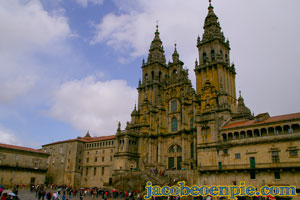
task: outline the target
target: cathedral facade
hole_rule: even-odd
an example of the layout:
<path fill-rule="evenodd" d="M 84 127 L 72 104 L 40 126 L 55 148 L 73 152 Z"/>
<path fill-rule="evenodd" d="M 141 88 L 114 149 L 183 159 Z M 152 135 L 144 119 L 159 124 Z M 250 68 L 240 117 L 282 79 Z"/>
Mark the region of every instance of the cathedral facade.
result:
<path fill-rule="evenodd" d="M 294 185 L 300 190 L 300 159 L 299 155 L 300 141 L 300 113 L 290 114 L 272 117 L 265 113 L 254 116 L 246 106 L 240 92 L 236 97 L 235 77 L 236 73 L 235 66 L 230 61 L 230 43 L 225 38 L 219 22 L 212 5 L 209 5 L 207 16 L 204 23 L 204 34 L 197 39 L 198 59 L 195 63 L 196 89 L 193 88 L 188 76 L 188 70 L 183 68 L 184 63 L 180 59 L 176 44 L 172 56 L 172 61 L 167 64 L 161 39 L 157 28 L 149 50 L 148 58 L 142 62 L 142 78 L 138 84 L 138 102 L 131 114 L 131 121 L 127 123 L 125 130 L 121 130 L 120 123 L 115 135 L 104 137 L 91 137 L 88 133 L 85 137 L 43 145 L 43 150 L 51 155 L 48 160 L 48 181 L 53 183 L 71 185 L 75 187 L 113 187 L 122 189 L 125 183 L 129 189 L 145 186 L 146 181 L 150 180 L 156 184 L 173 184 L 177 181 L 184 180 L 189 184 L 208 185 L 235 185 L 244 180 L 247 185 L 258 187 L 265 185 Z M 153 170 L 164 173 L 164 176 L 153 174 Z"/>

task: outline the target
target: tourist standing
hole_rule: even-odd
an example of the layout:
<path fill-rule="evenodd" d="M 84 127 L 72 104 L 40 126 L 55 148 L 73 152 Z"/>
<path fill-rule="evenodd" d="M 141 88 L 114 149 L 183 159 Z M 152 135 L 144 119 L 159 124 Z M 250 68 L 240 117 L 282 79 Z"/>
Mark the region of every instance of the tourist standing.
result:
<path fill-rule="evenodd" d="M 84 192 L 80 191 L 80 200 L 83 200 L 83 193 Z"/>

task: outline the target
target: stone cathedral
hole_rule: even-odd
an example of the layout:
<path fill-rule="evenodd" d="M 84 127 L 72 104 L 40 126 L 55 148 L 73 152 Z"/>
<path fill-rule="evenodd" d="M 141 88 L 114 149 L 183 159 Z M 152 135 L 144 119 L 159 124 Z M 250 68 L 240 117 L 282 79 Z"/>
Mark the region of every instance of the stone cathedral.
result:
<path fill-rule="evenodd" d="M 252 116 L 248 109 L 241 109 L 237 110 L 235 84 L 235 66 L 230 64 L 230 50 L 229 41 L 225 41 L 217 16 L 214 14 L 213 7 L 209 5 L 209 11 L 204 26 L 204 32 L 202 38 L 198 37 L 197 41 L 197 45 L 199 56 L 199 64 L 196 60 L 195 66 L 196 84 L 196 92 L 192 87 L 191 82 L 188 77 L 188 71 L 183 68 L 183 64 L 177 51 L 176 46 L 172 55 L 172 62 L 167 63 L 158 30 L 156 30 L 155 35 L 150 47 L 147 62 L 143 61 L 142 68 L 142 81 L 140 81 L 137 89 L 139 94 L 138 105 L 131 114 L 131 122 L 128 123 L 125 131 L 118 130 L 116 147 L 118 159 L 124 162 L 118 162 L 114 169 L 123 169 L 136 168 L 143 169 L 150 168 L 175 169 L 179 170 L 184 169 L 194 169 L 197 165 L 197 148 L 204 144 L 206 149 L 208 144 L 215 145 L 218 141 L 218 131 L 220 126 L 230 119 L 232 114 Z"/>
<path fill-rule="evenodd" d="M 195 38 L 199 58 L 195 62 L 194 72 L 196 77 L 196 89 L 193 88 L 188 76 L 188 70 L 183 68 L 184 63 L 180 59 L 179 51 L 175 44 L 172 61 L 167 63 L 159 31 L 157 26 L 147 59 L 142 62 L 142 77 L 138 84 L 138 102 L 131 114 L 131 121 L 126 123 L 126 128 L 122 131 L 120 123 L 115 134 L 103 137 L 91 137 L 89 133 L 82 137 L 43 145 L 42 152 L 50 154 L 47 162 L 48 170 L 45 182 L 69 185 L 75 187 L 107 187 L 130 190 L 142 189 L 149 180 L 158 185 L 173 184 L 180 180 L 184 180 L 190 185 L 194 184 L 203 185 L 235 185 L 244 180 L 247 185 L 258 187 L 265 185 L 295 185 L 298 192 L 300 188 L 300 113 L 295 113 L 277 116 L 271 116 L 265 113 L 254 116 L 245 104 L 240 92 L 237 98 L 235 81 L 236 71 L 235 67 L 230 61 L 230 43 L 225 37 L 213 7 L 210 2 L 204 24 L 204 31 L 201 37 Z"/>

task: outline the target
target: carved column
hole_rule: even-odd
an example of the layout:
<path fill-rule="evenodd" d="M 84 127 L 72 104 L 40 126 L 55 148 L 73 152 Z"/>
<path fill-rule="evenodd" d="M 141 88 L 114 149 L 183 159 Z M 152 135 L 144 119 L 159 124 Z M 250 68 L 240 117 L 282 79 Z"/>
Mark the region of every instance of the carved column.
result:
<path fill-rule="evenodd" d="M 124 149 L 126 153 L 129 149 L 129 140 L 128 136 L 125 136 L 124 139 L 125 146 Z"/>
<path fill-rule="evenodd" d="M 148 164 L 151 164 L 152 162 L 152 158 L 151 160 L 152 154 L 152 149 L 151 151 L 152 147 L 152 141 L 153 140 L 149 139 L 148 146 Z"/>

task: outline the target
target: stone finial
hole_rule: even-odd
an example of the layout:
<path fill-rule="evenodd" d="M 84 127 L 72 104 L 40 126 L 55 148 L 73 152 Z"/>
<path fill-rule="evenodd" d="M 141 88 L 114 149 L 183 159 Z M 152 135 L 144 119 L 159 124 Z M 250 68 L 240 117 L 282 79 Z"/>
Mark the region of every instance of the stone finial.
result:
<path fill-rule="evenodd" d="M 91 137 L 89 131 L 90 130 L 88 130 L 85 136 L 86 137 Z"/>
<path fill-rule="evenodd" d="M 173 63 L 175 63 L 179 62 L 179 54 L 178 54 L 176 46 L 177 46 L 175 42 L 174 49 L 174 53 L 172 55 Z"/>
<path fill-rule="evenodd" d="M 119 120 L 117 132 L 121 132 L 121 124 Z"/>

